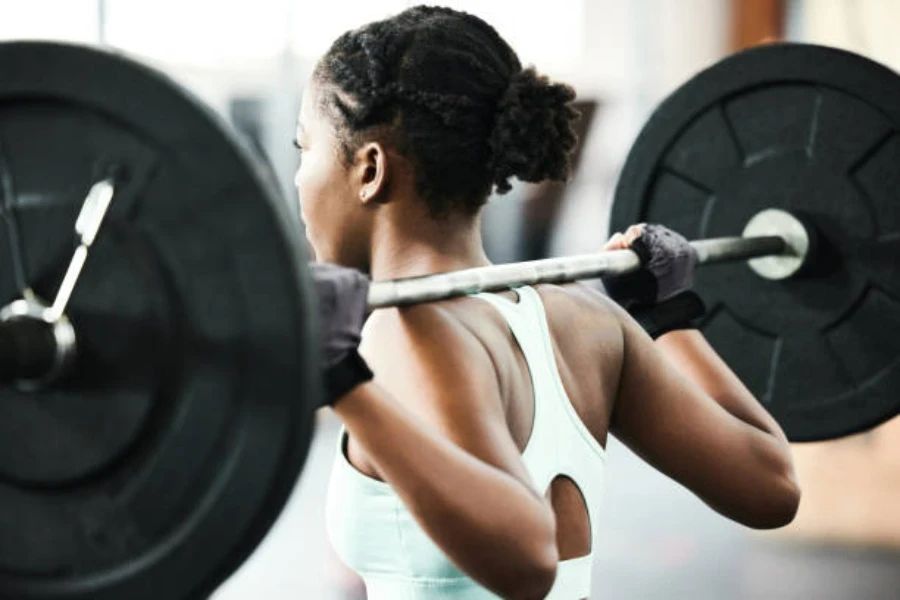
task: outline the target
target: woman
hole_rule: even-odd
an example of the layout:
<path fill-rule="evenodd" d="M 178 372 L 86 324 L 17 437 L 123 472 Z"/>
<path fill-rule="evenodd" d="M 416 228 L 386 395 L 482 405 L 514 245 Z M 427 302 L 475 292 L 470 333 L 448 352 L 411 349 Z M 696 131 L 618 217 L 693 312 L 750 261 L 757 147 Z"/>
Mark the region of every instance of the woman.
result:
<path fill-rule="evenodd" d="M 685 485 L 717 511 L 751 527 L 778 527 L 792 520 L 799 497 L 785 435 L 696 331 L 672 323 L 657 344 L 614 302 L 582 285 L 528 287 L 373 313 L 358 358 L 357 347 L 365 311 L 366 278 L 354 270 L 318 264 L 313 270 L 320 293 L 329 398 L 344 426 L 328 498 L 329 532 L 338 554 L 365 579 L 369 599 L 587 598 L 590 588 L 591 558 L 608 433 L 613 433 L 653 466 Z M 574 145 L 572 90 L 522 68 L 514 52 L 489 25 L 474 16 L 442 8 L 418 7 L 342 35 L 320 61 L 304 94 L 296 137 L 303 156 L 295 181 L 308 236 L 318 260 L 368 272 L 373 279 L 411 277 L 489 264 L 481 244 L 478 213 L 493 188 L 505 192 L 512 176 L 527 181 L 567 178 L 569 156 Z M 650 264 L 666 263 L 653 280 L 659 301 L 683 292 L 690 279 L 690 261 L 678 260 L 681 239 L 649 235 Z M 625 245 L 644 236 L 639 228 L 612 243 Z"/>

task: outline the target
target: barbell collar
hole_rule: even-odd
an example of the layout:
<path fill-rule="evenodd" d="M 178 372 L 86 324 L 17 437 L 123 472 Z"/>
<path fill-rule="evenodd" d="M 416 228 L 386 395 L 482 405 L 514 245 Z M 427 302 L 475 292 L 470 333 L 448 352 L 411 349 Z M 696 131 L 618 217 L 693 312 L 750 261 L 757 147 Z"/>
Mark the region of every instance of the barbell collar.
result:
<path fill-rule="evenodd" d="M 776 233 L 784 238 L 787 249 L 782 253 L 753 258 L 748 261 L 749 267 L 761 277 L 771 280 L 780 280 L 789 278 L 800 272 L 809 262 L 811 252 L 812 238 L 815 228 L 805 223 L 789 212 L 778 209 L 769 209 L 758 212 L 744 227 L 743 236 L 750 237 L 768 235 Z"/>
<path fill-rule="evenodd" d="M 32 299 L 18 299 L 0 310 L 0 385 L 13 384 L 22 391 L 34 391 L 43 388 L 57 380 L 71 363 L 75 353 L 75 330 L 66 316 L 53 318 L 50 309 L 42 303 Z"/>

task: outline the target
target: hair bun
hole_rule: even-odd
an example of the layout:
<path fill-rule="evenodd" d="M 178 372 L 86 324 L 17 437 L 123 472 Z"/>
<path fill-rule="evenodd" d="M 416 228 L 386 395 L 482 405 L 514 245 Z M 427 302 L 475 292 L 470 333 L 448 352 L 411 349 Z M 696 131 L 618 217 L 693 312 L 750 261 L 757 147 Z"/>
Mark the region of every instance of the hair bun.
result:
<path fill-rule="evenodd" d="M 573 126 L 579 115 L 572 105 L 575 95 L 574 89 L 567 85 L 550 82 L 547 77 L 537 73 L 532 66 L 514 75 L 499 101 L 495 123 L 489 139 L 491 158 L 490 167 L 498 193 L 504 193 L 512 189 L 508 179 L 515 177 L 523 181 L 536 182 L 548 179 L 564 181 L 569 178 L 571 155 L 578 141 Z"/>

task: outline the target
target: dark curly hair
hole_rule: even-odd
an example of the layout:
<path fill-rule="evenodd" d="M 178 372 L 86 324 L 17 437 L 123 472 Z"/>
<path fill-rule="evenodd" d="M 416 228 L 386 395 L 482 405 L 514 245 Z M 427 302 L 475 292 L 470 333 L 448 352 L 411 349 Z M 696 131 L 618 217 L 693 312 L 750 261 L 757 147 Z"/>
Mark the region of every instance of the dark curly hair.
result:
<path fill-rule="evenodd" d="M 345 33 L 337 39 L 315 68 L 314 80 L 321 90 L 321 106 L 334 122 L 346 164 L 352 160 L 353 151 L 366 139 L 375 139 L 392 145 L 415 166 L 417 192 L 428 204 L 433 217 L 461 210 L 473 215 L 485 203 L 494 185 L 500 194 L 510 191 L 510 177 L 525 181 L 566 180 L 570 172 L 570 156 L 578 140 L 572 126 L 579 115 L 571 104 L 576 94 L 570 86 L 551 82 L 532 68 L 523 69 L 517 55 L 489 24 L 473 15 L 441 7 L 416 6 L 392 17 Z"/>

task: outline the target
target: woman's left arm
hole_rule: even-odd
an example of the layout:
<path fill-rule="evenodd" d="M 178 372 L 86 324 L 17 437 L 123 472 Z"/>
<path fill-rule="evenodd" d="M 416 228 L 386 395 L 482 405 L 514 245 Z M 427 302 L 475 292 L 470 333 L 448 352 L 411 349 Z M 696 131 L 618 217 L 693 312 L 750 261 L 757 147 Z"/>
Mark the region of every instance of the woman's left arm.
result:
<path fill-rule="evenodd" d="M 790 453 L 786 436 L 777 422 L 753 395 L 730 368 L 715 351 L 698 329 L 685 329 L 666 332 L 655 341 L 656 345 L 676 368 L 686 377 L 705 392 L 728 412 L 742 421 L 774 437 L 782 444 L 789 462 Z"/>
<path fill-rule="evenodd" d="M 655 344 L 680 372 L 710 396 L 730 414 L 776 439 L 783 446 L 785 454 L 789 457 L 787 438 L 778 424 L 715 351 L 700 331 L 689 323 L 696 317 L 694 305 L 689 302 L 680 304 L 676 310 L 665 313 L 672 323 L 655 323 L 661 326 Z M 635 296 L 644 306 L 645 313 L 653 313 L 653 302 L 677 302 L 677 296 L 688 296 L 698 258 L 686 239 L 674 232 L 658 225 L 638 224 L 623 232 L 614 234 L 606 244 L 603 250 L 631 249 L 637 252 L 643 263 L 642 272 L 609 281 L 616 292 Z M 698 299 L 700 315 L 703 310 L 702 302 Z M 686 311 L 683 317 L 677 314 Z"/>

